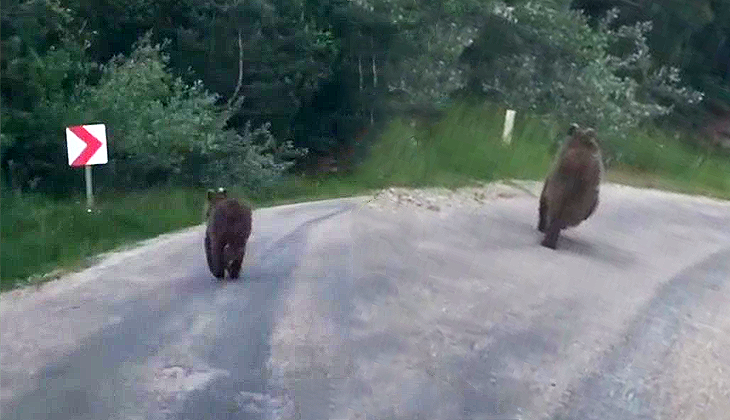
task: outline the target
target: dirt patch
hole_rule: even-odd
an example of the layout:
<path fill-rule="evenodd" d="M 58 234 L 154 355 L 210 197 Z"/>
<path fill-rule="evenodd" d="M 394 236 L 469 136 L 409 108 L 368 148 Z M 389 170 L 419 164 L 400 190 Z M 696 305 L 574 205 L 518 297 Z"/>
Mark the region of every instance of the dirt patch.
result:
<path fill-rule="evenodd" d="M 508 199 L 527 195 L 536 196 L 535 190 L 539 194 L 540 183 L 528 181 L 512 181 L 508 182 L 498 182 L 453 190 L 445 188 L 427 188 L 419 189 L 397 188 L 390 188 L 378 191 L 368 203 L 368 207 L 379 210 L 397 212 L 399 208 L 407 207 L 435 212 L 474 207 L 479 207 L 490 201 L 500 199 Z"/>

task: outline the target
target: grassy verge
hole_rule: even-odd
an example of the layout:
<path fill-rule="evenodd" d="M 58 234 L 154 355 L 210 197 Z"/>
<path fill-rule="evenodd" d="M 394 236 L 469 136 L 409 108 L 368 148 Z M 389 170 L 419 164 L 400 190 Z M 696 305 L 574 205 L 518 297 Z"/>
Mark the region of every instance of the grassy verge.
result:
<path fill-rule="evenodd" d="M 98 212 L 86 213 L 82 200 L 71 199 L 59 201 L 36 195 L 25 195 L 18 197 L 4 193 L 1 218 L 2 246 L 0 250 L 2 275 L 1 290 L 6 290 L 21 282 L 42 280 L 36 274 L 50 272 L 59 267 L 72 268 L 82 265 L 85 259 L 99 253 L 110 250 L 128 241 L 135 241 L 194 224 L 201 219 L 202 202 L 197 195 L 185 190 L 170 191 L 151 191 L 123 196 L 97 196 Z"/>
<path fill-rule="evenodd" d="M 463 105 L 455 108 L 439 122 L 426 127 L 418 127 L 399 120 L 394 121 L 372 150 L 371 156 L 359 170 L 356 177 L 359 184 L 375 189 L 385 185 L 414 186 L 434 185 L 448 187 L 456 187 L 467 184 L 474 180 L 490 180 L 503 177 L 518 178 L 540 178 L 551 162 L 551 143 L 544 140 L 554 138 L 555 127 L 533 119 L 518 116 L 512 141 L 509 146 L 502 144 L 501 139 L 504 111 L 486 107 L 476 107 Z"/>
<path fill-rule="evenodd" d="M 439 122 L 429 127 L 418 128 L 401 121 L 394 121 L 373 149 L 372 156 L 360 169 L 355 179 L 359 184 L 374 188 L 390 185 L 414 186 L 431 185 L 459 187 L 475 180 L 486 181 L 505 178 L 528 179 L 542 179 L 549 167 L 558 146 L 556 142 L 562 140 L 564 127 L 523 115 L 518 115 L 512 140 L 509 145 L 502 144 L 501 139 L 504 110 L 492 107 L 458 106 Z M 606 181 L 642 187 L 657 188 L 691 194 L 699 194 L 730 199 L 730 159 L 709 155 L 705 152 L 691 148 L 673 136 L 657 130 L 638 130 L 623 139 L 601 139 L 604 144 L 619 153 L 619 161 L 614 160 L 608 171 Z"/>
<path fill-rule="evenodd" d="M 86 212 L 84 197 L 62 200 L 53 200 L 43 196 L 27 194 L 19 197 L 3 193 L 0 231 L 3 237 L 0 249 L 0 291 L 5 291 L 20 285 L 43 282 L 55 278 L 66 270 L 82 268 L 88 264 L 91 257 L 117 248 L 128 243 L 153 237 L 160 234 L 203 223 L 202 214 L 205 192 L 200 190 L 176 189 L 161 189 L 120 195 L 103 195 L 96 198 L 96 212 Z M 307 200 L 333 198 L 351 195 L 357 192 L 349 183 L 332 181 L 324 183 L 305 179 L 291 179 L 275 194 L 249 201 L 256 207 L 284 204 Z M 239 197 L 246 196 L 233 187 L 230 193 Z"/>
<path fill-rule="evenodd" d="M 415 126 L 403 120 L 394 120 L 373 147 L 367 161 L 353 174 L 318 179 L 291 178 L 274 194 L 251 200 L 256 207 L 303 201 L 350 196 L 389 186 L 438 186 L 455 188 L 476 182 L 502 178 L 541 179 L 549 167 L 561 130 L 560 126 L 518 114 L 512 141 L 509 145 L 503 145 L 501 138 L 504 111 L 493 107 L 463 105 L 455 108 L 441 120 L 429 126 Z M 86 213 L 81 200 L 54 201 L 44 197 L 28 195 L 21 197 L 3 196 L 1 222 L 2 246 L 0 250 L 0 290 L 8 290 L 16 285 L 46 279 L 35 274 L 50 272 L 59 267 L 76 268 L 83 266 L 90 256 L 114 249 L 121 245 L 201 223 L 204 191 L 176 189 L 97 197 L 99 212 Z M 686 193 L 701 194 L 730 199 L 730 161 L 715 157 L 698 158 L 698 152 L 685 147 L 676 139 L 656 131 L 636 133 L 622 144 L 610 145 L 622 153 L 622 163 L 611 167 L 606 180 L 635 186 L 659 188 Z M 233 187 L 230 192 L 239 197 L 244 195 Z"/>

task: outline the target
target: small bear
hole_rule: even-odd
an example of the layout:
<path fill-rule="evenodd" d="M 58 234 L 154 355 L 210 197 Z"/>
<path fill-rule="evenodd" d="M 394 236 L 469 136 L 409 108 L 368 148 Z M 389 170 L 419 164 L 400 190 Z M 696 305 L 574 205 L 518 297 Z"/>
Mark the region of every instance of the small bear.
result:
<path fill-rule="evenodd" d="M 574 227 L 581 223 L 593 214 L 598 204 L 600 182 L 604 171 L 601 151 L 595 131 L 591 128 L 583 130 L 576 124 L 572 124 L 567 133 L 568 137 L 562 146 L 545 181 L 539 201 L 539 215 L 538 230 L 545 234 L 541 245 L 552 249 L 556 249 L 560 231 L 568 227 Z"/>
<path fill-rule="evenodd" d="M 240 270 L 245 253 L 246 244 L 251 233 L 252 225 L 252 212 L 251 208 L 228 196 L 226 189 L 220 188 L 216 191 L 208 189 L 205 210 L 205 217 L 207 221 L 207 227 L 205 237 L 205 249 L 207 260 L 210 270 L 214 277 L 220 280 L 224 278 L 226 269 L 231 279 L 235 279 L 239 277 Z"/>

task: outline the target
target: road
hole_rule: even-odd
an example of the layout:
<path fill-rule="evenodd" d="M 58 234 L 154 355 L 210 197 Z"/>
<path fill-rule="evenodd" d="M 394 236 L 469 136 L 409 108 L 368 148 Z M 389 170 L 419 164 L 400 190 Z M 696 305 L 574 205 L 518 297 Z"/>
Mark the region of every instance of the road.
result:
<path fill-rule="evenodd" d="M 538 246 L 536 185 L 527 183 L 472 205 L 372 205 L 366 196 L 256 210 L 253 231 L 241 281 L 214 282 L 204 262 L 202 225 L 151 240 L 138 247 L 108 255 L 95 266 L 47 284 L 0 295 L 0 414 L 4 420 L 19 419 L 427 419 L 431 420 L 542 419 L 720 419 L 730 410 L 730 203 L 604 184 L 599 208 L 588 222 L 563 234 L 557 252 Z"/>

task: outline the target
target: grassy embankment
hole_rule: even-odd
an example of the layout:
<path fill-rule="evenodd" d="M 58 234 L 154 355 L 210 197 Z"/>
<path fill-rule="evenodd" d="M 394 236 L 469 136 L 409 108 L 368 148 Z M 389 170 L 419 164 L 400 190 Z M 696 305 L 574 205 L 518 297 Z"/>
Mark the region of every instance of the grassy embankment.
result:
<path fill-rule="evenodd" d="M 518 114 L 512 144 L 504 147 L 500 140 L 504 114 L 488 108 L 461 106 L 430 128 L 415 128 L 401 121 L 392 122 L 374 147 L 368 160 L 353 174 L 322 179 L 292 179 L 274 195 L 251 200 L 257 206 L 353 195 L 392 185 L 417 187 L 426 186 L 459 187 L 475 180 L 486 181 L 501 178 L 542 179 L 554 152 L 552 140 L 559 137 L 558 126 L 548 126 Z M 90 256 L 114 249 L 123 244 L 201 223 L 204 191 L 181 190 L 157 190 L 120 196 L 104 195 L 97 197 L 98 212 L 88 213 L 82 208 L 83 198 L 55 201 L 42 197 L 28 195 L 21 197 L 3 196 L 1 220 L 1 290 L 8 290 L 16 285 L 47 279 L 37 274 L 51 272 L 60 267 L 71 269 L 83 266 Z M 730 161 L 711 157 L 698 166 L 697 154 L 668 136 L 656 132 L 633 136 L 630 143 L 618 145 L 630 164 L 609 170 L 608 181 L 730 198 Z"/>

